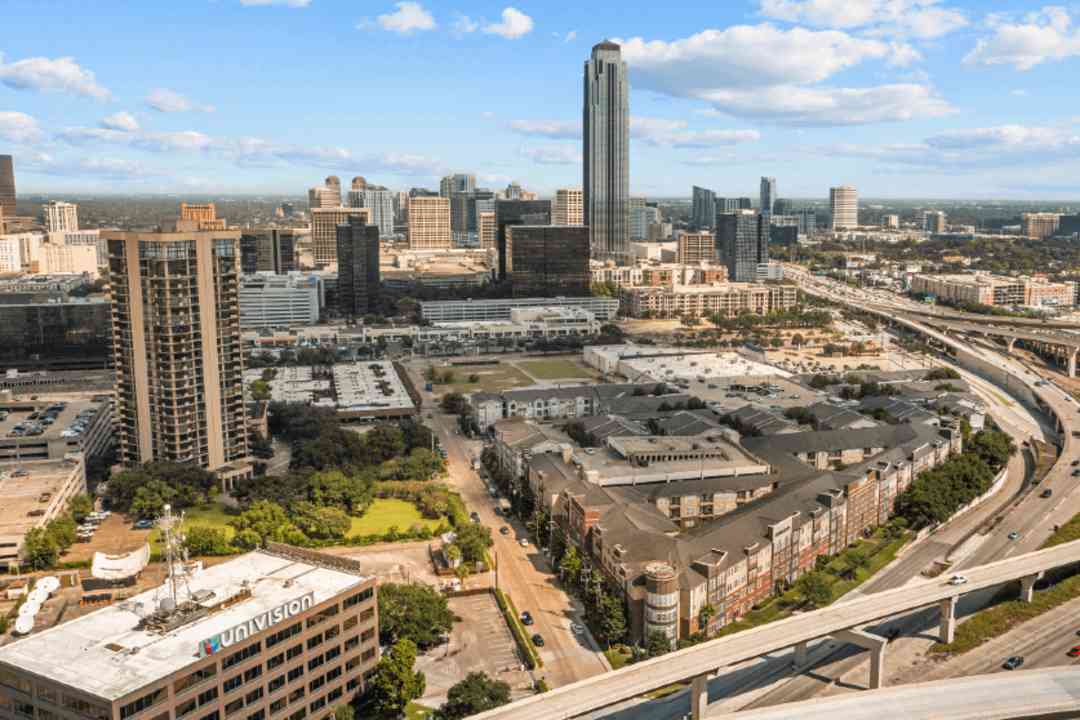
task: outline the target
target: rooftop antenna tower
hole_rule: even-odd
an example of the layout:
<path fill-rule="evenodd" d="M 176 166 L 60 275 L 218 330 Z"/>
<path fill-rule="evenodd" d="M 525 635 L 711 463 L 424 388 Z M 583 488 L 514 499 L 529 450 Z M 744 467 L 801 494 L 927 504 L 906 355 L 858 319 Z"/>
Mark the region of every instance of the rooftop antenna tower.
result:
<path fill-rule="evenodd" d="M 186 552 L 183 548 L 183 512 L 178 516 L 172 515 L 171 506 L 167 503 L 164 507 L 164 513 L 158 523 L 163 535 L 168 572 L 167 581 L 170 596 L 162 601 L 162 608 L 172 612 L 179 606 L 177 584 L 182 581 L 187 589 L 187 580 L 186 573 L 177 573 L 177 562 L 183 563 L 187 559 Z M 168 608 L 164 607 L 168 602 Z"/>

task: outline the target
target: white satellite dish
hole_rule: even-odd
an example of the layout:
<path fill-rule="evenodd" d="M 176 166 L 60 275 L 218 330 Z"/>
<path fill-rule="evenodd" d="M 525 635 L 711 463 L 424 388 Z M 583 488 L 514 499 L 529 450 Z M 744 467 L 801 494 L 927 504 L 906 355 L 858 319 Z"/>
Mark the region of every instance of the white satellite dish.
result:
<path fill-rule="evenodd" d="M 32 617 L 24 616 L 20 616 L 15 622 L 13 630 L 15 635 L 28 635 L 33 629 L 34 625 L 34 621 Z"/>
<path fill-rule="evenodd" d="M 58 578 L 54 576 L 46 576 L 37 582 L 35 589 L 40 588 L 44 588 L 50 595 L 60 588 L 60 582 Z"/>
<path fill-rule="evenodd" d="M 20 607 L 18 615 L 21 617 L 25 616 L 28 617 L 34 617 L 40 609 L 40 603 L 30 600 Z"/>

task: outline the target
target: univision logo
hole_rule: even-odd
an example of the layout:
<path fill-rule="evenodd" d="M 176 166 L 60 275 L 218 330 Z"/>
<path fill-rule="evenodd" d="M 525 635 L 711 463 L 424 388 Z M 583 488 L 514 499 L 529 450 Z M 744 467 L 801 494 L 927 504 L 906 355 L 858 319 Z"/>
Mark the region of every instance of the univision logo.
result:
<path fill-rule="evenodd" d="M 274 625 L 310 609 L 314 604 L 314 594 L 313 590 L 305 595 L 287 602 L 279 606 L 266 611 L 246 621 L 220 633 L 204 640 L 199 643 L 199 657 L 205 657 L 216 653 L 263 631 Z"/>

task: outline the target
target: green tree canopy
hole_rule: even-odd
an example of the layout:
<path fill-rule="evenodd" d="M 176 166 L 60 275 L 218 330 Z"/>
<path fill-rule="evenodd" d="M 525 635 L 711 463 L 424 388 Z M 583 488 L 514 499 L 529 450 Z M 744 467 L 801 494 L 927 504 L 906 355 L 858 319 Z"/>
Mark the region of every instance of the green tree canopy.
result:
<path fill-rule="evenodd" d="M 451 687 L 447 695 L 447 701 L 435 713 L 436 720 L 460 720 L 469 716 L 510 703 L 510 685 L 503 681 L 493 679 L 482 672 L 471 672 L 461 681 Z"/>
<path fill-rule="evenodd" d="M 298 545 L 308 545 L 308 538 L 291 521 L 285 511 L 280 505 L 267 501 L 259 501 L 229 522 L 236 532 L 234 543 L 243 548 L 248 549 L 265 546 L 266 542 L 280 542 Z"/>
<path fill-rule="evenodd" d="M 426 686 L 426 679 L 423 673 L 413 670 L 416 658 L 417 647 L 410 639 L 400 639 L 381 658 L 365 690 L 363 701 L 365 709 L 378 718 L 399 718 L 404 712 L 409 703 L 422 695 Z"/>

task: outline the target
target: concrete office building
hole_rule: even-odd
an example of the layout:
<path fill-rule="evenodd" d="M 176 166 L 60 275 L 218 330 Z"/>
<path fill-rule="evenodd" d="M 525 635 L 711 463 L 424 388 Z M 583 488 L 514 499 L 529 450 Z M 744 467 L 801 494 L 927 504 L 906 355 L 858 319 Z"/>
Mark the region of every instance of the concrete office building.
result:
<path fill-rule="evenodd" d="M 242 378 L 244 360 L 239 321 L 239 230 L 184 232 L 105 232 L 109 247 L 109 283 L 113 307 L 113 352 L 116 382 L 115 434 L 121 461 L 128 466 L 156 460 L 193 463 L 215 471 L 247 457 L 247 433 Z"/>
<path fill-rule="evenodd" d="M 642 204 L 640 207 L 632 207 L 630 213 L 630 237 L 632 242 L 643 242 L 648 240 L 649 236 L 649 230 L 652 226 L 660 224 L 661 220 L 661 215 L 658 208 Z"/>
<path fill-rule="evenodd" d="M 773 177 L 761 177 L 760 182 L 760 193 L 759 197 L 760 205 L 760 211 L 771 216 L 774 212 L 774 208 L 777 198 L 777 190 L 776 179 Z"/>
<path fill-rule="evenodd" d="M 379 230 L 377 226 L 366 224 L 360 219 L 353 217 L 348 224 L 339 225 L 337 229 L 338 275 L 338 309 L 343 317 L 353 317 L 368 314 L 375 308 L 380 282 L 380 253 Z"/>
<path fill-rule="evenodd" d="M 1027 237 L 1037 239 L 1044 239 L 1053 236 L 1057 231 L 1059 226 L 1061 215 L 1057 213 L 1023 213 L 1021 217 L 1021 233 Z"/>
<path fill-rule="evenodd" d="M 342 199 L 339 179 L 335 176 L 331 176 L 326 179 L 323 186 L 316 186 L 308 190 L 309 206 L 309 210 L 335 208 L 342 207 Z"/>
<path fill-rule="evenodd" d="M 497 275 L 500 280 L 507 278 L 508 269 L 507 240 L 507 228 L 516 225 L 546 225 L 551 223 L 552 217 L 552 206 L 550 200 L 498 200 L 495 207 L 496 219 L 496 247 L 498 255 L 497 270 Z"/>
<path fill-rule="evenodd" d="M 177 579 L 0 648 L 0 719 L 23 720 L 28 717 L 115 720 L 183 718 L 254 720 L 277 718 L 325 720 L 364 688 L 365 677 L 379 660 L 376 577 L 366 574 L 358 562 L 272 543 L 269 549 L 252 552 L 205 569 L 186 571 Z"/>
<path fill-rule="evenodd" d="M 24 299 L 12 297 L 5 292 L 4 303 L 0 303 L 0 366 L 10 369 L 27 370 L 100 369 L 109 367 L 112 342 L 111 325 L 111 305 L 108 300 L 97 298 L 65 299 L 47 296 L 39 301 L 32 295 Z M 0 251 L 5 246 L 0 240 Z"/>
<path fill-rule="evenodd" d="M 513 294 L 518 297 L 588 295 L 590 291 L 589 250 L 588 228 L 584 226 L 520 225 L 507 227 L 507 272 L 512 284 Z"/>
<path fill-rule="evenodd" d="M 394 193 L 382 187 L 367 186 L 361 189 L 354 189 L 349 192 L 349 206 L 355 208 L 364 208 L 370 211 L 370 223 L 379 228 L 380 237 L 391 238 L 394 234 Z"/>
<path fill-rule="evenodd" d="M 408 241 L 410 249 L 435 249 L 451 247 L 450 201 L 448 197 L 434 196 L 416 196 L 409 199 Z"/>
<path fill-rule="evenodd" d="M 99 270 L 98 251 L 96 246 L 82 245 L 60 245 L 49 243 L 42 243 L 37 250 L 37 259 L 33 264 L 34 272 L 49 274 L 84 274 L 94 279 L 98 278 Z"/>
<path fill-rule="evenodd" d="M 685 233 L 678 239 L 678 251 L 677 262 L 684 265 L 690 265 L 704 262 L 711 263 L 716 262 L 717 256 L 715 239 L 712 233 L 704 232 Z"/>
<path fill-rule="evenodd" d="M 185 231 L 203 231 L 226 230 L 226 220 L 222 218 L 217 218 L 215 203 L 197 204 L 181 203 L 178 229 Z"/>
<path fill-rule="evenodd" d="M 72 246 L 91 246 L 95 248 L 97 255 L 97 264 L 103 268 L 107 263 L 107 246 L 99 230 L 77 230 L 64 232 L 50 232 L 48 238 L 49 244 Z"/>
<path fill-rule="evenodd" d="M 440 181 L 439 197 L 449 198 L 455 193 L 470 193 L 476 190 L 476 176 L 472 174 L 455 174 L 444 176 Z"/>
<path fill-rule="evenodd" d="M 264 228 L 243 231 L 240 240 L 241 264 L 242 272 L 246 274 L 261 272 L 284 274 L 296 270 L 296 231 L 290 228 Z"/>
<path fill-rule="evenodd" d="M 899 229 L 900 225 L 900 219 L 898 215 L 894 214 L 887 214 L 882 217 L 882 226 L 887 229 Z"/>
<path fill-rule="evenodd" d="M 714 191 L 694 185 L 692 193 L 691 225 L 700 230 L 710 230 L 715 227 L 717 210 L 716 205 L 716 195 Z"/>
<path fill-rule="evenodd" d="M 13 159 L 11 155 L 0 155 L 0 220 L 13 218 L 16 213 L 16 189 L 13 165 Z M 2 222 L 0 222 L 0 232 L 4 231 Z"/>
<path fill-rule="evenodd" d="M 849 185 L 830 188 L 830 201 L 831 229 L 836 230 L 858 228 L 858 201 L 857 190 Z"/>
<path fill-rule="evenodd" d="M 552 206 L 552 225 L 584 225 L 583 191 L 579 189 L 557 189 Z"/>
<path fill-rule="evenodd" d="M 337 263 L 337 226 L 349 222 L 352 217 L 361 218 L 364 224 L 370 224 L 370 211 L 362 208 L 353 208 L 335 207 L 333 208 L 312 208 L 311 213 L 311 244 L 314 264 L 318 268 L 322 269 Z"/>
<path fill-rule="evenodd" d="M 20 460 L 18 464 L 0 467 L 0 567 L 17 574 L 20 563 L 25 559 L 23 551 L 26 534 L 33 529 L 44 527 L 63 513 L 72 497 L 86 491 L 85 457 L 78 453 L 73 453 L 59 460 Z M 0 673 L 0 717 L 4 714 L 4 684 Z"/>
<path fill-rule="evenodd" d="M 629 81 L 627 67 L 617 44 L 606 41 L 593 47 L 591 55 L 584 67 L 583 150 L 583 181 L 584 223 L 590 228 L 591 258 L 624 264 L 630 261 L 629 234 Z"/>
<path fill-rule="evenodd" d="M 481 250 L 494 250 L 497 252 L 498 247 L 497 242 L 497 235 L 496 212 L 492 211 L 486 211 L 478 213 L 478 236 Z"/>
<path fill-rule="evenodd" d="M 47 231 L 52 232 L 71 232 L 79 229 L 76 204 L 59 201 L 52 201 L 41 207 Z"/>
<path fill-rule="evenodd" d="M 512 319 L 514 309 L 525 308 L 579 308 L 590 312 L 598 320 L 606 322 L 616 318 L 619 308 L 619 302 L 616 298 L 584 296 L 579 297 L 494 299 L 482 300 L 420 301 L 422 319 L 434 324 L 476 321 L 503 321 Z"/>
<path fill-rule="evenodd" d="M 240 328 L 278 328 L 313 325 L 319 322 L 323 293 L 321 280 L 318 276 L 296 273 L 285 275 L 264 272 L 245 276 L 241 278 L 238 292 Z"/>
<path fill-rule="evenodd" d="M 946 213 L 942 211 L 928 211 L 924 214 L 923 225 L 923 229 L 929 233 L 944 233 L 946 230 Z"/>
<path fill-rule="evenodd" d="M 716 242 L 716 251 L 719 261 L 727 266 L 729 279 L 733 282 L 752 282 L 756 280 L 757 265 L 768 262 L 769 225 L 765 216 L 752 210 L 742 210 L 732 213 L 719 214 L 717 219 Z"/>

